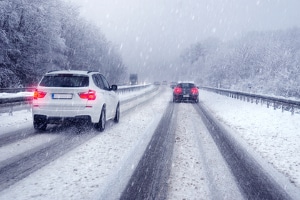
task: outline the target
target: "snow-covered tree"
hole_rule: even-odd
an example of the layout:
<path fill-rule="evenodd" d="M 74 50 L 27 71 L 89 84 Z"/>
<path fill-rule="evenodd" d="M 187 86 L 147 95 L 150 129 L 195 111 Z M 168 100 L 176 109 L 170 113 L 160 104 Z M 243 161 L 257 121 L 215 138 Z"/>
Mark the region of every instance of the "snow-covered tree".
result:
<path fill-rule="evenodd" d="M 8 77 L 15 78 L 18 83 L 23 86 L 37 82 L 44 73 L 50 70 L 61 69 L 79 69 L 98 70 L 112 75 L 112 78 L 117 80 L 120 73 L 124 73 L 126 69 L 119 54 L 117 52 L 111 54 L 113 47 L 106 39 L 99 28 L 79 17 L 78 8 L 61 0 L 53 0 L 49 1 L 43 0 L 2 0 L 0 3 L 0 59 L 1 87 L 6 87 L 13 86 L 16 84 L 6 85 L 10 82 L 4 81 L 4 77 Z M 112 72 L 118 68 L 118 74 Z"/>
<path fill-rule="evenodd" d="M 259 32 L 251 32 L 238 39 L 224 43 L 218 43 L 217 48 L 213 51 L 208 51 L 207 44 L 201 43 L 202 50 L 189 48 L 183 52 L 182 59 L 186 71 L 193 70 L 193 73 L 201 77 L 201 84 L 216 87 L 221 87 L 231 89 L 261 93 L 278 95 L 288 97 L 292 96 L 296 97 L 300 97 L 299 91 L 300 85 L 299 77 L 300 71 L 300 28 L 294 28 L 286 30 Z M 203 62 L 199 62 L 198 55 L 202 55 L 205 51 Z M 195 65 L 199 66 L 195 71 Z"/>

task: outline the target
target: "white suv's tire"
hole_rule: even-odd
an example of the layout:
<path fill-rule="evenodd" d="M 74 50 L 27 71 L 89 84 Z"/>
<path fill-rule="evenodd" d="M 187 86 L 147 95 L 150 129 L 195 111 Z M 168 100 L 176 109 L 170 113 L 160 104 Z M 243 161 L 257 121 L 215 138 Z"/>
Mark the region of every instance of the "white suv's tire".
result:
<path fill-rule="evenodd" d="M 34 121 L 33 123 L 34 127 L 34 129 L 41 131 L 45 131 L 47 127 L 47 123 L 42 123 Z"/>
<path fill-rule="evenodd" d="M 120 118 L 120 105 L 119 102 L 116 108 L 114 120 L 115 123 L 118 123 Z"/>
<path fill-rule="evenodd" d="M 102 108 L 99 121 L 98 123 L 94 123 L 96 124 L 94 125 L 97 130 L 101 132 L 105 130 L 106 118 L 106 113 L 104 108 Z"/>

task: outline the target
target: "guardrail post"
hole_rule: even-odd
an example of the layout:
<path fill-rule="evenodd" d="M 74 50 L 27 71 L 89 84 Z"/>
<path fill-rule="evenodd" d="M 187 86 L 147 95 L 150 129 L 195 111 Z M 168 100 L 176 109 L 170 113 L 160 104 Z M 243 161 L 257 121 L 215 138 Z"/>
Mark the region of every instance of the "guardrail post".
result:
<path fill-rule="evenodd" d="M 33 111 L 32 110 L 32 106 L 31 103 L 27 110 L 29 112 Z"/>
<path fill-rule="evenodd" d="M 13 114 L 13 105 L 11 105 L 9 111 L 9 116 L 12 116 Z"/>

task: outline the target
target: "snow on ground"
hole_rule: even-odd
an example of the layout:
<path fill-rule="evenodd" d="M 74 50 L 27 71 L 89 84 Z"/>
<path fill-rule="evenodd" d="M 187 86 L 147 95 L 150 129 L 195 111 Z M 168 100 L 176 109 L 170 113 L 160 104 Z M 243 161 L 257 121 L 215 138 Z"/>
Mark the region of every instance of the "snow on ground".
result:
<path fill-rule="evenodd" d="M 37 171 L 0 193 L 0 199 L 21 199 L 19 200 L 28 199 L 76 199 L 117 199 L 120 194 L 123 190 L 149 142 L 156 126 L 157 126 L 171 97 L 169 93 L 164 93 L 161 97 L 155 99 L 141 112 L 130 113 L 121 118 L 119 123 L 112 126 L 100 134 L 94 130 L 96 135 L 93 139 L 88 141 Z M 13 115 L 17 119 L 18 111 Z M 141 134 L 140 130 L 145 130 Z M 129 98 L 127 94 L 125 98 Z M 43 135 L 47 135 L 46 131 Z"/>
<path fill-rule="evenodd" d="M 32 96 L 33 93 L 31 92 L 19 92 L 17 93 L 0 93 L 0 99 L 8 98 L 23 97 L 28 97 Z"/>
<path fill-rule="evenodd" d="M 115 188 L 113 186 L 117 181 L 122 182 L 118 178 L 123 169 L 114 170 L 118 161 L 130 167 L 125 170 L 127 174 L 134 169 L 135 164 L 129 163 L 129 157 L 135 155 L 134 152 L 138 149 L 126 149 L 129 145 L 140 144 L 135 147 L 140 149 L 145 146 L 146 141 L 135 132 L 136 129 L 144 129 L 146 136 L 159 119 L 156 112 L 161 113 L 168 102 L 169 95 L 156 99 L 153 105 L 146 109 L 147 113 L 145 111 L 130 115 L 124 117 L 118 125 L 112 126 L 109 130 L 69 152 L 64 156 L 44 167 L 0 194 L 0 199 L 82 199 L 92 199 L 96 196 L 100 195 L 99 190 L 105 188 L 113 188 L 109 192 L 113 193 Z M 300 120 L 300 114 L 293 115 L 289 112 L 283 112 L 269 108 L 263 105 L 257 105 L 204 91 L 200 91 L 200 99 L 218 119 L 233 129 L 239 138 L 243 140 L 266 160 L 287 177 L 300 189 L 300 128 L 299 124 Z M 30 111 L 25 110 L 14 112 L 12 117 L 7 114 L 0 114 L 0 127 L 1 131 L 13 130 L 17 126 L 32 124 Z M 101 159 L 107 159 L 112 162 L 105 165 L 111 165 L 105 168 Z M 189 187 L 189 185 L 182 185 L 180 181 L 172 188 Z M 197 155 L 198 151 L 191 147 L 188 151 L 193 155 Z M 193 173 L 186 174 L 185 179 L 193 179 Z M 110 173 L 115 173 L 113 178 L 106 179 Z M 109 149 L 98 148 L 104 143 Z M 182 142 L 188 142 L 188 138 L 182 138 Z M 124 98 L 129 98 L 129 94 L 124 94 Z M 137 120 L 142 122 L 135 125 Z M 179 148 L 176 151 L 184 150 Z M 118 183 L 120 188 L 122 183 Z M 121 153 L 124 157 L 120 157 Z M 195 199 L 191 195 L 191 199 Z"/>
<path fill-rule="evenodd" d="M 291 112 L 283 112 L 279 109 L 275 110 L 264 105 L 246 102 L 205 91 L 200 91 L 200 99 L 220 121 L 226 124 L 238 134 L 236 137 L 244 138 L 242 139 L 265 159 L 269 163 L 282 173 L 289 178 L 290 182 L 294 183 L 299 189 L 300 187 L 300 126 L 300 114 L 291 115 Z"/>
<path fill-rule="evenodd" d="M 243 199 L 235 180 L 209 132 L 205 126 L 197 111 L 193 108 L 192 104 L 186 103 L 178 104 L 177 123 L 175 134 L 175 141 L 173 154 L 172 165 L 168 186 L 168 199 L 193 199 L 197 200 L 218 199 L 228 200 L 235 199 Z"/>
<path fill-rule="evenodd" d="M 0 135 L 6 133 L 6 132 L 10 132 L 15 130 L 22 129 L 23 125 L 25 125 L 25 126 L 29 123 L 33 124 L 32 123 L 32 119 L 31 110 L 29 110 L 25 109 L 27 110 L 22 110 L 13 112 L 13 113 L 11 116 L 8 112 L 2 113 L 0 113 Z"/>
<path fill-rule="evenodd" d="M 0 148 L 0 162 L 10 158 L 21 154 L 22 153 L 39 146 L 46 143 L 44 142 L 50 142 L 54 140 L 60 136 L 56 135 L 38 135 L 35 137 L 30 137 L 12 144 L 12 145 L 5 146 L 2 148 Z"/>
<path fill-rule="evenodd" d="M 184 110 L 188 113 L 185 113 L 179 109 L 177 118 L 178 126 L 175 132 L 175 140 L 172 163 L 168 187 L 168 199 L 185 199 L 188 193 L 190 197 L 196 197 L 199 199 L 211 199 L 211 195 L 208 187 L 204 163 L 202 162 L 201 155 L 198 144 L 195 134 L 199 134 L 199 130 L 196 130 L 197 133 L 195 133 L 193 121 L 191 120 L 193 113 L 187 109 Z M 191 110 L 191 105 L 179 105 L 182 106 L 189 106 L 189 110 Z"/>

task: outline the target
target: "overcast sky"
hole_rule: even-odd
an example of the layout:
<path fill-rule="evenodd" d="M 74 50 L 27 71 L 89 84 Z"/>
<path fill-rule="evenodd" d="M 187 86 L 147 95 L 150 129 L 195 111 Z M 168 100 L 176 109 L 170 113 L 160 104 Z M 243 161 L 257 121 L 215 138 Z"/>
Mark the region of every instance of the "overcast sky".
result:
<path fill-rule="evenodd" d="M 300 26 L 300 0 L 69 0 L 82 5 L 81 12 L 84 17 L 100 26 L 105 36 L 119 48 L 125 63 L 129 67 L 129 72 L 134 71 L 138 68 L 143 68 L 160 67 L 167 65 L 175 59 L 183 49 L 198 41 L 201 41 L 209 37 L 215 37 L 226 41 L 241 36 L 241 34 L 251 31 L 272 30 L 283 29 Z"/>

